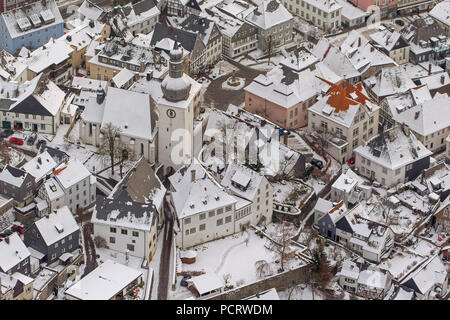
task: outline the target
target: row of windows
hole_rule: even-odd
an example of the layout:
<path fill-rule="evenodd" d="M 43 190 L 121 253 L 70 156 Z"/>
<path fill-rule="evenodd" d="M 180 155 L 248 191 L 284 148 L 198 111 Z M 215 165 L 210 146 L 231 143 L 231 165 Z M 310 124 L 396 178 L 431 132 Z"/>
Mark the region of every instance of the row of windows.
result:
<path fill-rule="evenodd" d="M 126 229 L 121 229 L 121 234 L 126 235 L 128 235 L 128 230 Z M 137 237 L 139 237 L 139 232 L 137 231 L 132 231 L 132 236 Z M 117 229 L 114 227 L 110 227 L 110 232 L 113 233 L 117 233 Z"/>
<path fill-rule="evenodd" d="M 185 230 L 185 234 L 187 235 L 196 233 L 196 227 L 192 227 L 194 228 L 187 229 Z M 225 224 L 232 222 L 232 215 L 225 217 Z M 223 225 L 224 223 L 223 218 L 221 218 L 216 221 L 216 225 L 219 226 Z M 206 228 L 206 224 L 203 224 L 199 225 L 199 231 L 204 231 Z"/>

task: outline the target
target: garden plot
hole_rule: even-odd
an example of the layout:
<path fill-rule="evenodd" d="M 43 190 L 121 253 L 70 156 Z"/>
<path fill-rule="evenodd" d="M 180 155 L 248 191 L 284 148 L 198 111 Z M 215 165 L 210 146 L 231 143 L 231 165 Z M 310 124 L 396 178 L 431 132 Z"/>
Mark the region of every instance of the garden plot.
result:
<path fill-rule="evenodd" d="M 394 209 L 387 207 L 381 203 L 381 198 L 377 198 L 374 194 L 372 198 L 366 201 L 361 201 L 362 209 L 357 212 L 360 217 L 376 222 L 389 225 L 395 234 L 402 235 L 407 234 L 412 231 L 415 226 L 419 223 L 422 217 L 418 214 L 414 214 L 411 209 L 401 205 Z"/>
<path fill-rule="evenodd" d="M 408 252 L 397 246 L 392 250 L 392 251 L 388 259 L 380 264 L 380 267 L 385 268 L 390 271 L 393 276 L 395 280 L 398 280 L 408 273 L 411 269 L 423 260 L 424 258 L 418 255 Z"/>
<path fill-rule="evenodd" d="M 432 206 L 429 202 L 427 197 L 418 195 L 417 193 L 411 190 L 406 190 L 403 192 L 395 195 L 398 199 L 406 203 L 413 209 L 418 210 L 424 213 L 426 213 L 430 211 Z"/>
<path fill-rule="evenodd" d="M 264 276 L 275 274 L 280 267 L 279 259 L 279 255 L 275 252 L 269 249 L 271 241 L 266 238 L 259 236 L 252 230 L 247 230 L 246 232 L 233 235 L 191 248 L 191 249 L 197 253 L 195 264 L 182 264 L 182 273 L 214 273 L 224 280 L 224 286 L 227 278 L 227 286 L 231 288 L 240 286 L 260 280 L 261 278 L 257 271 L 256 267 L 257 261 L 266 261 L 268 265 L 267 271 Z M 172 293 L 171 299 L 179 299 L 191 297 L 192 295 L 187 289 L 178 285 L 183 277 L 178 277 L 176 291 Z M 295 258 L 290 260 L 290 263 L 285 264 L 285 269 L 297 267 L 304 263 L 300 260 Z"/>
<path fill-rule="evenodd" d="M 310 187 L 301 183 L 293 181 L 287 181 L 283 180 L 283 181 L 273 183 L 274 191 L 274 201 L 281 203 L 291 203 L 298 207 L 303 200 L 309 195 L 310 191 Z"/>
<path fill-rule="evenodd" d="M 413 239 L 413 243 L 412 245 L 408 247 L 408 249 L 417 254 L 424 257 L 426 256 L 430 256 L 436 253 L 438 249 L 437 246 L 423 239 L 415 238 Z"/>

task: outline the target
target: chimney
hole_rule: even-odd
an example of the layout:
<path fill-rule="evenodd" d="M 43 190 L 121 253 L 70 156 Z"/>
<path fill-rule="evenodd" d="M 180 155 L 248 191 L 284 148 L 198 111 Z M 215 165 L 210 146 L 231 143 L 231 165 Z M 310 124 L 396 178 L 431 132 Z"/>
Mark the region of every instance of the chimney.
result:
<path fill-rule="evenodd" d="M 431 75 L 431 70 L 432 66 L 430 62 L 429 64 L 428 71 L 428 75 Z"/>
<path fill-rule="evenodd" d="M 195 181 L 196 173 L 195 175 L 195 170 L 191 170 L 191 182 L 194 182 Z"/>
<path fill-rule="evenodd" d="M 361 37 L 358 37 L 358 47 L 362 46 L 361 45 Z"/>
<path fill-rule="evenodd" d="M 284 130 L 284 139 L 283 137 L 284 141 L 284 143 L 287 147 L 288 145 L 288 131 L 286 130 Z"/>
<path fill-rule="evenodd" d="M 414 118 L 415 120 L 419 117 L 420 111 L 417 111 L 415 114 Z"/>
<path fill-rule="evenodd" d="M 443 75 L 441 75 L 440 81 L 443 86 L 445 80 L 445 76 Z"/>
<path fill-rule="evenodd" d="M 28 58 L 32 57 L 31 56 L 30 51 L 28 51 Z"/>
<path fill-rule="evenodd" d="M 5 240 L 6 244 L 9 244 L 10 242 L 9 237 L 6 237 Z"/>

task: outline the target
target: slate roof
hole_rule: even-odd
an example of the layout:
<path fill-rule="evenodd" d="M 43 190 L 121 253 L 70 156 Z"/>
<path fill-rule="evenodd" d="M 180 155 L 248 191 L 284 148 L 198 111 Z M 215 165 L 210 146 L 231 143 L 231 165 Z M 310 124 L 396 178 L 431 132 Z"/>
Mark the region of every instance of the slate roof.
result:
<path fill-rule="evenodd" d="M 20 102 L 9 111 L 19 113 L 35 115 L 48 116 L 52 116 L 52 115 L 33 95 L 31 95 L 26 98 Z"/>
<path fill-rule="evenodd" d="M 201 11 L 201 8 L 196 0 L 188 0 L 185 4 L 185 6 L 189 7 L 196 10 Z"/>
<path fill-rule="evenodd" d="M 54 159 L 56 163 L 60 163 L 64 161 L 65 159 L 69 159 L 69 155 L 63 151 L 45 145 L 41 148 L 40 153 L 47 151 L 50 156 Z"/>
<path fill-rule="evenodd" d="M 169 38 L 175 40 L 179 42 L 183 48 L 191 52 L 195 45 L 197 34 L 179 29 L 171 27 L 171 31 L 169 34 L 169 26 L 161 24 L 162 23 L 157 23 L 154 30 L 152 39 L 150 43 L 151 46 L 154 46 L 156 43 L 165 38 Z"/>
<path fill-rule="evenodd" d="M 154 0 L 143 0 L 133 4 L 133 9 L 137 15 L 147 11 L 151 9 L 156 6 L 156 4 Z"/>

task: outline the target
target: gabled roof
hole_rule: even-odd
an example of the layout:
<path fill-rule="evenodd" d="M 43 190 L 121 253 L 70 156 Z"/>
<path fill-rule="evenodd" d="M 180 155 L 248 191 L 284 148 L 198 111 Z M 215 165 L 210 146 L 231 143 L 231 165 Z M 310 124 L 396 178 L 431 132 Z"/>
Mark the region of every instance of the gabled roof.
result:
<path fill-rule="evenodd" d="M 229 164 L 224 174 L 221 184 L 224 186 L 229 187 L 232 191 L 246 199 L 252 201 L 255 199 L 256 193 L 261 183 L 263 176 L 257 172 L 254 171 L 249 168 L 242 165 L 234 164 Z M 241 190 L 240 188 L 234 186 L 233 182 L 238 184 L 245 188 L 245 190 Z"/>
<path fill-rule="evenodd" d="M 67 206 L 64 206 L 55 211 L 51 213 L 47 216 L 35 222 L 36 227 L 38 230 L 47 246 L 49 246 L 58 241 L 75 232 L 78 232 L 80 229 L 71 212 Z"/>
<path fill-rule="evenodd" d="M 34 177 L 36 182 L 40 181 L 46 175 L 52 172 L 53 169 L 58 165 L 48 152 L 44 151 L 23 165 L 22 169 L 29 173 Z"/>
<path fill-rule="evenodd" d="M 169 38 L 178 42 L 182 47 L 190 52 L 193 50 L 197 37 L 196 33 L 186 31 L 181 29 L 175 28 L 159 23 L 157 23 L 153 32 L 152 41 L 151 39 L 150 45 L 153 46 L 161 40 L 165 38 Z"/>
<path fill-rule="evenodd" d="M 0 174 L 0 180 L 4 182 L 12 185 L 16 187 L 20 188 L 25 180 L 28 174 L 26 171 L 17 168 L 9 165 L 6 165 L 3 170 Z"/>
<path fill-rule="evenodd" d="M 273 27 L 280 24 L 284 23 L 293 19 L 293 18 L 289 11 L 284 7 L 282 3 L 277 0 L 263 0 L 256 8 L 245 17 L 245 21 L 255 26 L 264 30 L 268 30 Z"/>
<path fill-rule="evenodd" d="M 30 253 L 23 242 L 20 238 L 17 233 L 14 233 L 8 236 L 8 240 L 4 239 L 0 244 L 0 267 L 4 272 L 8 272 L 12 268 L 30 256 Z"/>
<path fill-rule="evenodd" d="M 411 131 L 407 136 L 401 126 L 398 126 L 381 133 L 367 141 L 364 145 L 358 147 L 353 151 L 359 154 L 363 157 L 368 159 L 382 166 L 391 170 L 395 170 L 402 167 L 431 155 L 432 154 L 416 137 Z"/>
<path fill-rule="evenodd" d="M 450 25 L 450 0 L 444 0 L 434 6 L 434 7 L 429 13 L 430 16 L 446 25 L 448 28 Z"/>
<path fill-rule="evenodd" d="M 417 292 L 421 294 L 425 294 L 436 285 L 443 285 L 448 275 L 446 268 L 438 254 L 421 266 L 418 270 L 414 271 L 401 285 L 408 288 L 412 289 Z"/>
<path fill-rule="evenodd" d="M 75 158 L 70 160 L 66 163 L 63 163 L 54 169 L 55 178 L 66 190 L 82 180 L 90 176 L 91 174 L 87 168 L 83 164 L 79 159 Z"/>

